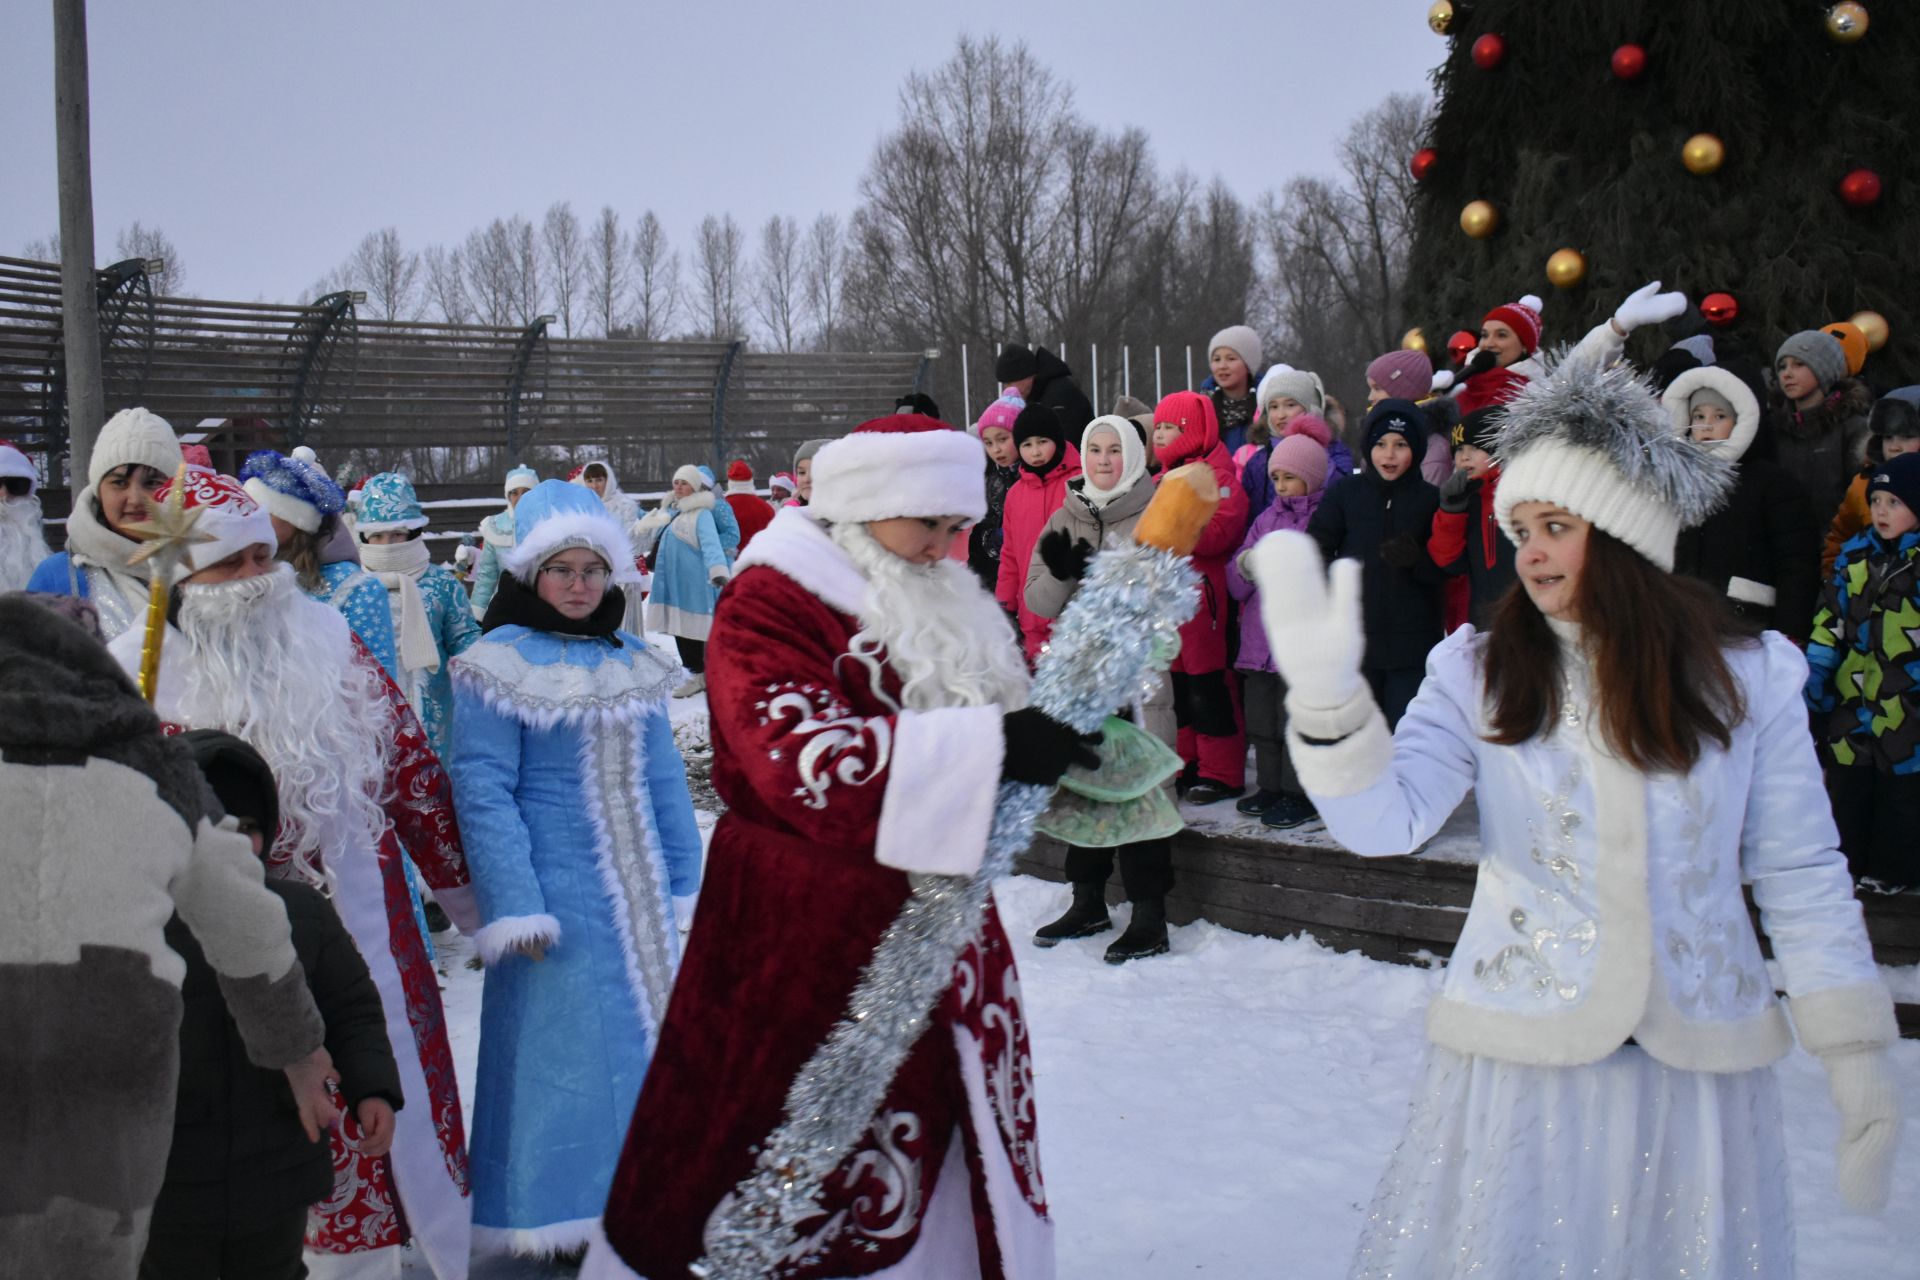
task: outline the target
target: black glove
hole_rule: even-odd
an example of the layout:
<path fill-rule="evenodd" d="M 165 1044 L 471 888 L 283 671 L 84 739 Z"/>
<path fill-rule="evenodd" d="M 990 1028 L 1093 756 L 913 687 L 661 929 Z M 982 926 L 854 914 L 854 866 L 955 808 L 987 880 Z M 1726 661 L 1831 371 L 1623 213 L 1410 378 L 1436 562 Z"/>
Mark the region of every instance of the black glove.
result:
<path fill-rule="evenodd" d="M 1081 734 L 1032 706 L 1006 714 L 1003 718 L 1004 752 L 1001 780 L 1044 786 L 1054 786 L 1068 769 L 1075 765 L 1093 769 L 1099 765 L 1099 755 L 1093 748 L 1103 740 L 1103 733 Z"/>
<path fill-rule="evenodd" d="M 1037 551 L 1051 575 L 1060 581 L 1076 581 L 1083 578 L 1094 549 L 1085 539 L 1076 539 L 1064 529 L 1056 529 L 1044 535 L 1038 542 Z"/>
<path fill-rule="evenodd" d="M 1439 487 L 1439 506 L 1442 511 L 1453 513 L 1464 513 L 1470 505 L 1470 496 L 1473 492 L 1477 482 L 1471 479 L 1464 470 L 1455 469 Z"/>
<path fill-rule="evenodd" d="M 1403 570 L 1412 569 L 1427 555 L 1424 540 L 1412 533 L 1404 533 L 1380 544 L 1379 551 L 1382 560 L 1391 567 Z"/>
<path fill-rule="evenodd" d="M 1463 382 L 1477 375 L 1498 367 L 1498 358 L 1492 351 L 1482 348 L 1476 348 L 1462 367 L 1459 374 L 1459 380 Z"/>

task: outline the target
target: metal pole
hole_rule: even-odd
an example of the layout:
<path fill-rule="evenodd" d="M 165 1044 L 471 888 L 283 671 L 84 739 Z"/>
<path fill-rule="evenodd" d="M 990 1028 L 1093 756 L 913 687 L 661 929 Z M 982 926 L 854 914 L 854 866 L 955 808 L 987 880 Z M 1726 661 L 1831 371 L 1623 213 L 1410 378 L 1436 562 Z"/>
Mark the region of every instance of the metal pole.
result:
<path fill-rule="evenodd" d="M 1154 376 L 1156 405 L 1159 400 L 1164 398 L 1162 376 L 1161 347 L 1157 343 L 1154 348 Z"/>
<path fill-rule="evenodd" d="M 1131 397 L 1130 370 L 1130 345 L 1123 345 L 1123 367 L 1122 394 Z"/>
<path fill-rule="evenodd" d="M 85 0 L 53 0 L 58 198 L 61 241 L 63 354 L 68 398 L 69 444 L 69 476 L 75 479 L 87 475 L 92 446 L 105 417 L 91 195 L 88 66 Z M 49 480 L 54 479 L 55 459 L 49 459 Z"/>
<path fill-rule="evenodd" d="M 962 347 L 961 369 L 963 382 L 963 410 L 966 423 L 972 423 L 974 418 L 971 412 L 970 401 L 970 384 L 968 354 L 968 345 L 963 342 Z"/>
<path fill-rule="evenodd" d="M 1185 349 L 1186 378 L 1187 390 L 1193 390 L 1192 349 L 1190 343 Z"/>
<path fill-rule="evenodd" d="M 1092 371 L 1091 403 L 1094 415 L 1098 417 L 1100 412 L 1099 401 L 1100 388 L 1099 381 L 1099 368 L 1097 343 L 1090 344 Z"/>

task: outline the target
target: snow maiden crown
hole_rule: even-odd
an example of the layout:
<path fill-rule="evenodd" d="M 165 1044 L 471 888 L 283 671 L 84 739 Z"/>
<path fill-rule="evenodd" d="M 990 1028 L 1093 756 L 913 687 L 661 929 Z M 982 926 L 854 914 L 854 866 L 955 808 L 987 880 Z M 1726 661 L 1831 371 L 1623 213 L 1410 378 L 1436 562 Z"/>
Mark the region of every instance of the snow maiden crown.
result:
<path fill-rule="evenodd" d="M 396 530 L 413 530 L 425 527 L 429 521 L 419 504 L 414 488 L 405 476 L 396 472 L 384 472 L 365 481 L 358 509 L 356 532 L 363 537 L 368 534 Z"/>
<path fill-rule="evenodd" d="M 1564 353 L 1549 360 L 1546 375 L 1528 382 L 1509 403 L 1493 449 L 1502 471 L 1494 507 L 1500 525 L 1514 541 L 1513 508 L 1530 501 L 1552 502 L 1621 540 L 1665 571 L 1672 571 L 1678 531 L 1701 523 L 1727 499 L 1735 477 L 1732 464 L 1675 433 L 1649 382 L 1628 366 L 1600 370 L 1589 361 L 1566 359 Z"/>
<path fill-rule="evenodd" d="M 845 437 L 827 443 L 813 459 L 810 510 L 820 519 L 837 524 L 903 517 L 959 516 L 977 522 L 987 511 L 983 447 L 978 439 L 923 415 L 903 413 L 868 421 Z"/>
<path fill-rule="evenodd" d="M 515 510 L 515 545 L 500 558 L 505 570 L 530 587 L 540 566 L 555 553 L 582 547 L 597 553 L 611 567 L 614 583 L 633 583 L 639 581 L 628 535 L 606 510 L 600 499 L 582 486 L 552 479 L 540 482 L 520 500 Z"/>
<path fill-rule="evenodd" d="M 307 533 L 317 533 L 325 516 L 338 514 L 345 509 L 345 494 L 318 465 L 311 450 L 301 446 L 288 456 L 272 450 L 255 451 L 248 456 L 240 474 L 246 492 L 270 514 Z"/>

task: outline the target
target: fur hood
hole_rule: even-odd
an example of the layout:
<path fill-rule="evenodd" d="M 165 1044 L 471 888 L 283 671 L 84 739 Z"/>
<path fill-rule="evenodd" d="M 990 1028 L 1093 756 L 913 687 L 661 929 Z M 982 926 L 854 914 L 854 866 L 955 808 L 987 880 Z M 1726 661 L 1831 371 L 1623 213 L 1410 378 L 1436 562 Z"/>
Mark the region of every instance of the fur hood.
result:
<path fill-rule="evenodd" d="M 1705 389 L 1717 392 L 1734 407 L 1735 423 L 1731 436 L 1723 442 L 1707 442 L 1708 446 L 1732 461 L 1739 462 L 1752 446 L 1760 427 L 1760 405 L 1752 390 L 1745 381 L 1727 369 L 1716 366 L 1705 366 L 1685 371 L 1673 381 L 1662 395 L 1661 403 L 1668 413 L 1676 434 L 1686 438 L 1690 424 L 1690 399 L 1695 392 Z"/>

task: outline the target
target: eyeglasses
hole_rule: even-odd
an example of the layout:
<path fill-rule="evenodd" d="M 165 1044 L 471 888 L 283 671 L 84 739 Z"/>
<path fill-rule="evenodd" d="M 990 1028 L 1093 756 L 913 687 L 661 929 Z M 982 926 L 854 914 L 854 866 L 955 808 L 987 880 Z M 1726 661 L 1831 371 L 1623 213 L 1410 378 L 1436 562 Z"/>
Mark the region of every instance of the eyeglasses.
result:
<path fill-rule="evenodd" d="M 538 572 L 564 587 L 571 587 L 577 581 L 583 581 L 590 587 L 602 586 L 611 577 L 611 570 L 603 566 L 592 566 L 580 571 L 565 565 L 551 565 L 542 567 Z"/>
<path fill-rule="evenodd" d="M 9 497 L 20 498 L 28 496 L 32 489 L 32 481 L 25 477 L 9 476 L 0 479 L 0 484 L 4 484 L 4 491 Z"/>

